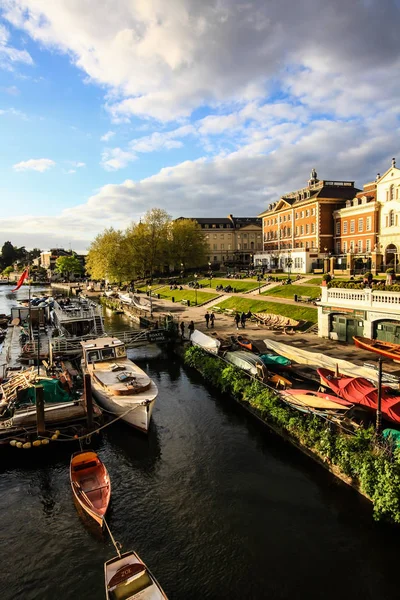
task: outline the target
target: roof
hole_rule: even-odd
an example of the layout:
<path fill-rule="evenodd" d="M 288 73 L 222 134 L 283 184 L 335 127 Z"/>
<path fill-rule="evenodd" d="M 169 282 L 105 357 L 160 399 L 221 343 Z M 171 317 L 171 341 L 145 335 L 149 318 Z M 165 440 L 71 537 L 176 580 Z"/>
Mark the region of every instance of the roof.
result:
<path fill-rule="evenodd" d="M 106 347 L 115 346 L 123 344 L 122 341 L 115 337 L 101 337 L 99 338 L 93 339 L 81 342 L 82 347 L 86 349 L 102 348 Z"/>

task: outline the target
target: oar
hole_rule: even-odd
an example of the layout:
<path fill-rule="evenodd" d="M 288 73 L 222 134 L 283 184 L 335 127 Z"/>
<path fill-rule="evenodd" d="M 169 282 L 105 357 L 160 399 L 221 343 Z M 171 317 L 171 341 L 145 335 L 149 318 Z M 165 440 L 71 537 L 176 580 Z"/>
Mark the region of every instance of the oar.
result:
<path fill-rule="evenodd" d="M 89 505 L 94 509 L 95 509 L 95 507 L 79 484 L 75 481 L 73 481 L 73 483 L 78 489 L 78 490 L 82 495 Z"/>

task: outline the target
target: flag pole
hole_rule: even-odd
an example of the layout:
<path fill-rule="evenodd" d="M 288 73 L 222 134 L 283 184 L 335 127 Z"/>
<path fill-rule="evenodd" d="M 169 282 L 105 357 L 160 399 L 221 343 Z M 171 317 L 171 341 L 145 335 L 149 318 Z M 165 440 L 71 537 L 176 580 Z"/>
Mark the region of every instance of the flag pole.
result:
<path fill-rule="evenodd" d="M 29 264 L 28 267 L 28 273 L 29 281 L 28 288 L 29 308 L 29 340 L 32 341 L 33 339 L 32 323 L 31 304 L 31 281 L 29 275 L 30 275 L 29 270 Z"/>

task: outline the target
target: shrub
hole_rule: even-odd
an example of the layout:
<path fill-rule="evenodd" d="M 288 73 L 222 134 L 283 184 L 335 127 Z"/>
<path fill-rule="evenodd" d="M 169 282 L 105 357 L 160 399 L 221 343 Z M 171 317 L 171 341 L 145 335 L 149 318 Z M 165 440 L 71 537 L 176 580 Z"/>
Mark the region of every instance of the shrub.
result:
<path fill-rule="evenodd" d="M 328 273 L 325 273 L 322 278 L 322 280 L 326 282 L 327 283 L 328 283 L 332 280 L 332 276 Z"/>

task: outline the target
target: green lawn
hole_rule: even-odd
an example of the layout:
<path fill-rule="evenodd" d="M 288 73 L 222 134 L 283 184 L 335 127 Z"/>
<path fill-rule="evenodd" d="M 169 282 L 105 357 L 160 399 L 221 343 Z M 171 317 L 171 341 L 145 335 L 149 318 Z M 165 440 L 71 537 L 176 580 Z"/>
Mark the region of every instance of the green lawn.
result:
<path fill-rule="evenodd" d="M 312 323 L 316 323 L 318 319 L 317 313 L 317 309 L 313 308 L 272 302 L 259 300 L 255 300 L 251 298 L 241 298 L 233 296 L 216 305 L 214 305 L 222 309 L 229 309 L 241 312 L 248 312 L 249 310 L 254 313 L 263 312 L 281 315 L 301 321 L 302 320 Z"/>
<path fill-rule="evenodd" d="M 309 279 L 306 283 L 305 281 L 305 285 L 316 285 L 320 286 L 322 282 L 322 278 L 320 276 L 319 278 L 315 278 Z"/>
<path fill-rule="evenodd" d="M 196 291 L 191 289 L 175 290 L 170 290 L 170 286 L 166 286 L 158 289 L 154 294 L 156 298 L 158 293 L 161 299 L 170 299 L 174 296 L 176 303 L 184 299 L 186 300 L 190 300 L 191 305 L 195 305 L 196 297 Z M 217 298 L 219 294 L 217 293 L 204 292 L 200 290 L 197 290 L 197 304 L 199 305 L 207 301 Z"/>
<path fill-rule="evenodd" d="M 235 279 L 225 279 L 213 278 L 211 281 L 211 287 L 215 289 L 217 285 L 221 285 L 225 287 L 229 285 L 237 291 L 241 293 L 257 289 L 258 287 L 258 282 L 254 281 Z M 199 281 L 200 284 L 206 287 L 210 287 L 210 281 L 208 277 Z"/>
<path fill-rule="evenodd" d="M 295 294 L 299 296 L 308 296 L 312 298 L 316 298 L 321 295 L 321 291 L 320 287 L 304 285 L 292 285 L 278 286 L 273 288 L 262 293 L 262 295 L 269 296 L 274 296 L 293 299 Z"/>

